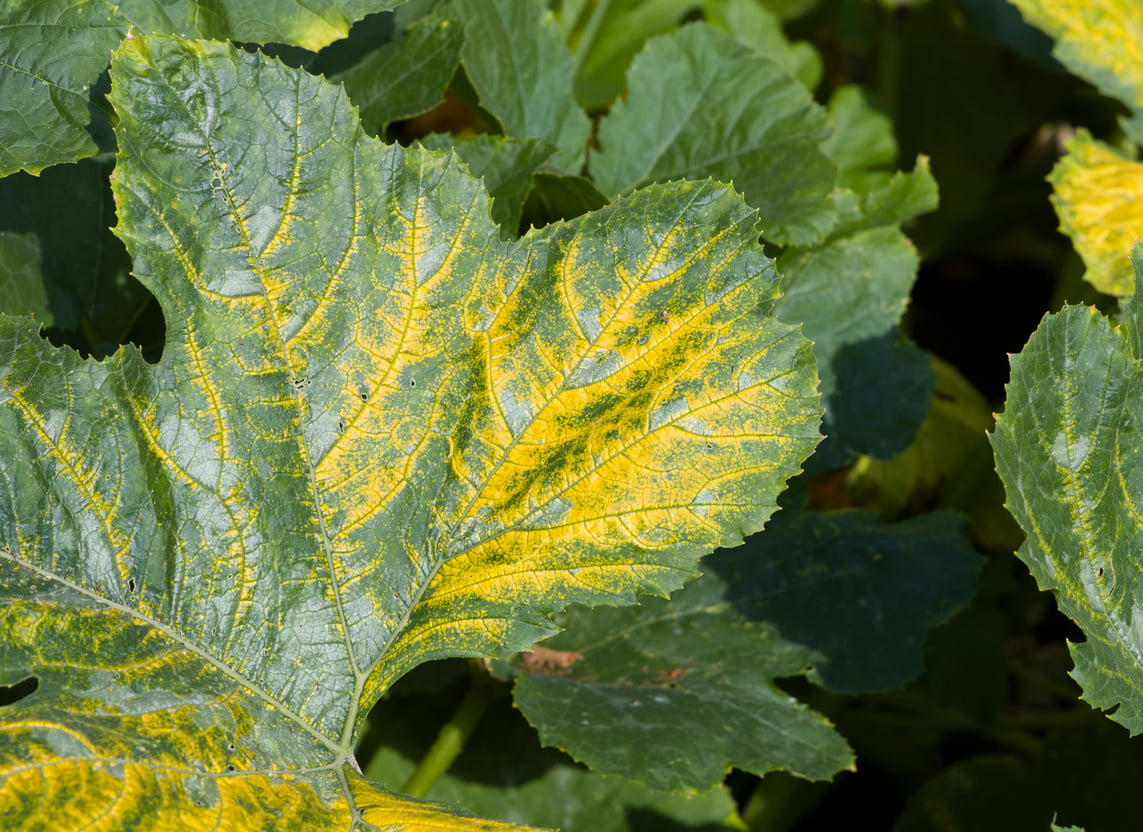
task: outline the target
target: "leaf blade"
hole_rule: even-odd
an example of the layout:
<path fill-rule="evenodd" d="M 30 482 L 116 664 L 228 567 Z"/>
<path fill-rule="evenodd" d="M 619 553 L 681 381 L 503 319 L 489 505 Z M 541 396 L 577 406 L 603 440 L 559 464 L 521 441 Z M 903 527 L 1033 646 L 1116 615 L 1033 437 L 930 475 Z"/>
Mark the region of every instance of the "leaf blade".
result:
<path fill-rule="evenodd" d="M 1083 698 L 1096 707 L 1115 710 L 1110 716 L 1134 734 L 1143 729 L 1143 649 L 1130 623 L 1136 601 L 1139 547 L 1143 537 L 1138 505 L 1143 489 L 1133 426 L 1137 424 L 1140 380 L 1138 356 L 1133 355 L 1125 337 L 1137 322 L 1133 321 L 1116 332 L 1095 309 L 1070 306 L 1044 320 L 1023 351 L 1012 360 L 1012 379 L 1007 388 L 1008 404 L 991 438 L 1009 509 L 1028 537 L 1018 552 L 1042 588 L 1053 590 L 1062 611 L 1082 626 L 1088 641 L 1069 646 L 1076 665 L 1072 675 L 1083 689 Z"/>
<path fill-rule="evenodd" d="M 403 801 L 354 778 L 351 746 L 368 707 L 396 676 L 439 652 L 467 656 L 530 643 L 553 628 L 546 614 L 573 601 L 625 601 L 637 591 L 669 591 L 691 572 L 699 549 L 764 523 L 783 484 L 817 442 L 820 413 L 810 344 L 770 315 L 778 288 L 774 266 L 757 248 L 754 215 L 728 188 L 706 184 L 651 189 L 594 215 L 514 242 L 500 240 L 486 194 L 454 158 L 368 140 L 339 87 L 221 43 L 141 36 L 123 44 L 114 56 L 112 102 L 120 116 L 119 159 L 113 179 L 120 224 L 137 275 L 160 300 L 168 325 L 165 356 L 153 366 L 128 347 L 101 364 L 46 345 L 31 321 L 0 317 L 0 534 L 5 576 L 30 566 L 112 618 L 122 615 L 175 652 L 184 651 L 239 693 L 217 694 L 247 719 L 265 710 L 287 727 L 252 737 L 284 790 L 313 789 L 332 826 L 355 813 L 380 818 Z M 672 460 L 646 465 L 688 418 L 690 433 L 722 446 L 695 472 L 681 443 Z M 204 762 L 172 780 L 159 818 L 190 809 L 182 783 L 210 774 L 223 739 L 215 732 Z M 632 472 L 637 482 L 616 513 L 601 505 Z M 60 686 L 31 695 L 25 708 L 73 695 Z M 158 673 L 143 687 L 159 702 L 170 681 Z M 148 737 L 199 712 L 163 715 Z M 581 502 L 577 525 L 561 522 L 573 497 Z M 215 793 L 198 791 L 208 808 L 219 811 Z M 40 589 L 20 597 L 40 604 Z"/>
<path fill-rule="evenodd" d="M 21 170 L 36 174 L 48 166 L 93 155 L 98 149 L 84 128 L 88 121 L 88 90 L 106 66 L 107 57 L 126 32 L 112 5 L 98 0 L 23 0 L 9 0 L 0 11 L 0 126 L 0 177 Z"/>

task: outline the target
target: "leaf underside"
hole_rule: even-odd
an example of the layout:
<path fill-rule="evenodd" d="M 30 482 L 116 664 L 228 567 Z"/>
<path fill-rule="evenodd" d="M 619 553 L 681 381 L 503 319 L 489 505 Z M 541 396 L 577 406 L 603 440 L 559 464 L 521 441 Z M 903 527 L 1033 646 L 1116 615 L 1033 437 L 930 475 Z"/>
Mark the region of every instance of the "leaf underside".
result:
<path fill-rule="evenodd" d="M 590 216 L 503 241 L 482 188 L 452 156 L 382 145 L 364 135 L 340 87 L 224 44 L 140 36 L 121 45 L 111 66 L 120 153 L 113 179 L 120 225 L 137 276 L 162 304 L 168 334 L 161 362 L 149 365 L 132 346 L 99 363 L 45 343 L 32 320 L 0 316 L 0 591 L 4 596 L 0 685 L 36 677 L 38 689 L 9 708 L 0 738 L 0 810 L 25 825 L 107 813 L 139 829 L 178 823 L 271 829 L 346 828 L 361 821 L 389 828 L 499 828 L 388 793 L 356 774 L 351 751 L 368 709 L 396 678 L 428 659 L 519 650 L 555 630 L 548 616 L 569 604 L 629 604 L 638 592 L 666 594 L 692 575 L 697 556 L 761 528 L 786 480 L 817 444 L 820 413 L 812 352 L 805 338 L 770 314 L 778 291 L 774 266 L 758 249 L 755 214 L 729 188 L 704 181 L 646 188 Z"/>

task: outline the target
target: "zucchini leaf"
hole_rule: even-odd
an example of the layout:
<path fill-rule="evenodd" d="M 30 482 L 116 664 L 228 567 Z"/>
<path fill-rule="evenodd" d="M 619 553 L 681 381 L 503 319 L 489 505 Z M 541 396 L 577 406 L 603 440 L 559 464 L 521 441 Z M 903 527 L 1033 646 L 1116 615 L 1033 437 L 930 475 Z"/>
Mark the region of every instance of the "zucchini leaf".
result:
<path fill-rule="evenodd" d="M 696 793 L 720 783 L 732 766 L 759 774 L 783 768 L 808 779 L 826 779 L 854 764 L 849 746 L 827 721 L 777 687 L 773 680 L 803 674 L 837 692 L 852 693 L 897 688 L 921 673 L 924 635 L 973 597 L 980 560 L 971 549 L 962 519 L 948 513 L 934 513 L 888 527 L 869 514 L 854 512 L 835 515 L 781 513 L 743 546 L 711 554 L 703 561 L 704 575 L 667 600 L 651 599 L 636 607 L 600 610 L 576 609 L 562 620 L 568 630 L 517 662 L 516 703 L 546 743 L 564 749 L 596 771 L 626 775 L 653 788 Z"/>
<path fill-rule="evenodd" d="M 111 66 L 119 157 L 112 179 L 122 238 L 140 280 L 160 302 L 168 332 L 162 359 L 149 365 L 130 344 L 100 363 L 45 342 L 31 319 L 0 316 L 0 684 L 18 687 L 24 696 L 6 707 L 0 742 L 0 813 L 15 826 L 66 825 L 100 815 L 124 827 L 318 828 L 499 829 L 387 792 L 358 774 L 352 750 L 370 707 L 406 671 L 431 659 L 521 650 L 557 630 L 549 617 L 568 604 L 629 604 L 638 593 L 666 595 L 693 574 L 698 556 L 759 529 L 774 509 L 777 494 L 818 442 L 821 413 L 812 350 L 797 329 L 772 317 L 778 286 L 774 264 L 759 250 L 755 213 L 725 185 L 683 182 L 641 190 L 591 215 L 502 241 L 485 192 L 453 156 L 381 144 L 364 133 L 341 87 L 223 43 L 140 36 L 122 43 Z"/>
<path fill-rule="evenodd" d="M 628 97 L 616 104 L 598 126 L 599 151 L 590 155 L 589 166 L 598 188 L 607 195 L 622 194 L 647 183 L 684 178 L 731 180 L 749 204 L 759 209 L 766 239 L 781 245 L 808 245 L 820 242 L 835 223 L 836 214 L 829 196 L 839 171 L 820 146 L 831 130 L 826 112 L 814 102 L 809 92 L 775 63 L 707 24 L 694 22 L 670 34 L 651 39 L 633 61 L 628 74 Z"/>
<path fill-rule="evenodd" d="M 1083 698 L 1137 735 L 1143 728 L 1143 634 L 1135 625 L 1140 606 L 1141 553 L 1143 549 L 1143 456 L 1137 431 L 1143 418 L 1143 327 L 1137 295 L 1122 304 L 1122 319 L 1116 327 L 1092 307 L 1069 307 L 1044 319 L 1022 352 L 1012 359 L 1006 406 L 992 438 L 998 471 L 1006 489 L 1008 507 L 1028 537 L 1018 553 L 1043 589 L 1052 589 L 1061 610 L 1083 628 L 1087 641 L 1069 645 L 1075 665 L 1072 676 L 1082 686 Z M 1143 272 L 1143 250 L 1137 244 L 1133 258 L 1137 277 Z"/>

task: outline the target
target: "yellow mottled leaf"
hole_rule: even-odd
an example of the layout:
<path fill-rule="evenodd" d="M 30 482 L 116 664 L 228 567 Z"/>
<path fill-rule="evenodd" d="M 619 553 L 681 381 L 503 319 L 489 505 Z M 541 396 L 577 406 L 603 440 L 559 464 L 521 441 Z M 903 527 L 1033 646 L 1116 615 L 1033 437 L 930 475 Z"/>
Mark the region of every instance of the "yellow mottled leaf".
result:
<path fill-rule="evenodd" d="M 32 685 L 0 723 L 0 815 L 20 826 L 106 824 L 108 828 L 491 830 L 505 827 L 393 794 L 359 776 L 353 748 L 371 706 L 403 673 L 431 659 L 522 650 L 556 630 L 551 616 L 571 604 L 630 604 L 640 592 L 665 595 L 693 574 L 697 557 L 762 528 L 787 480 L 818 443 L 821 413 L 812 348 L 798 330 L 774 317 L 778 274 L 758 244 L 757 216 L 730 188 L 707 181 L 656 185 L 597 211 L 506 242 L 491 218 L 489 196 L 454 156 L 383 144 L 366 136 L 340 87 L 220 42 L 139 36 L 119 47 L 110 70 L 119 149 L 113 179 L 119 225 L 137 277 L 156 295 L 167 326 L 162 359 L 151 365 L 130 347 L 99 363 L 51 346 L 28 318 L 0 318 L 0 685 Z"/>
<path fill-rule="evenodd" d="M 1106 93 L 1119 99 L 1137 114 L 1143 111 L 1143 5 L 1136 0 L 1009 0 L 1020 9 L 1027 22 L 1043 30 L 1057 41 L 1053 54 L 1073 72 L 1093 83 Z"/>
<path fill-rule="evenodd" d="M 1143 164 L 1128 160 L 1081 130 L 1067 146 L 1068 153 L 1056 166 L 1049 178 L 1055 188 L 1053 200 L 1061 221 L 1061 229 L 1068 235 L 1087 266 L 1086 279 L 1099 290 L 1110 294 L 1127 295 L 1133 293 L 1134 275 L 1130 260 L 1132 245 L 1143 233 Z"/>

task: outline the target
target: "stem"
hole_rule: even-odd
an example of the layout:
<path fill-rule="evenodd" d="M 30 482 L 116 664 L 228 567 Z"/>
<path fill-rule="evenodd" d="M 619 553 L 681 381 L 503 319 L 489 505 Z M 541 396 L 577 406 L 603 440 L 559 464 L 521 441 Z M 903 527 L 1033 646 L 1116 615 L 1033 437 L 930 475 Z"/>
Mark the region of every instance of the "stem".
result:
<path fill-rule="evenodd" d="M 464 699 L 450 720 L 442 726 L 431 747 L 401 789 L 407 795 L 417 798 L 424 798 L 440 776 L 444 774 L 458 755 L 490 703 L 500 692 L 499 686 L 486 675 L 475 676 Z"/>

